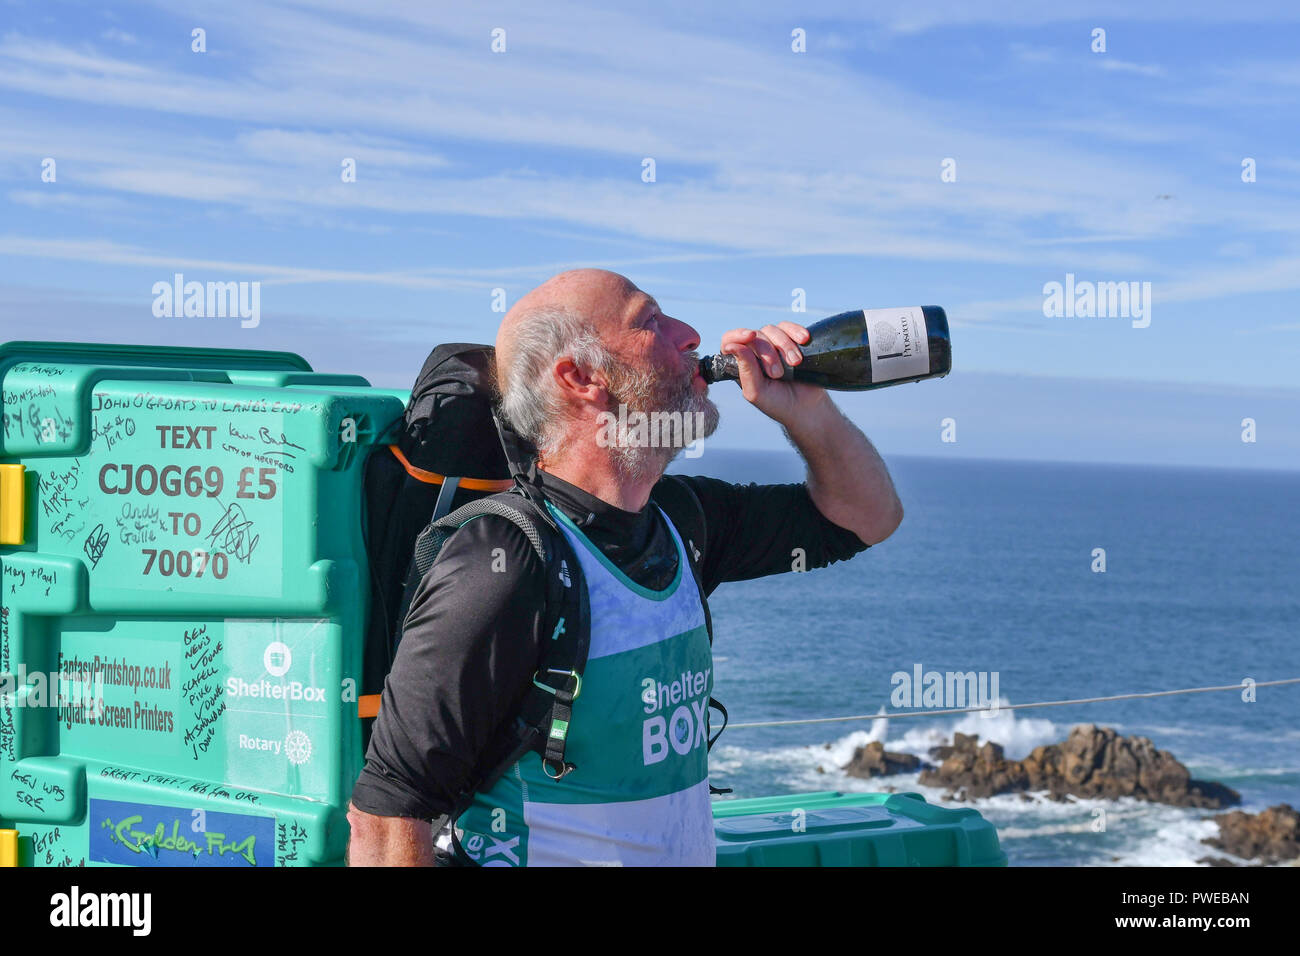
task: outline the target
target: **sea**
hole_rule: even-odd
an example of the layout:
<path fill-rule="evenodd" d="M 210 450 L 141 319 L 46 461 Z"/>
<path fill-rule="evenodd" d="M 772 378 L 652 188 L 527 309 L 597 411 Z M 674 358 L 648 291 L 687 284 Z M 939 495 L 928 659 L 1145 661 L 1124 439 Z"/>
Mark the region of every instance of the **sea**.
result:
<path fill-rule="evenodd" d="M 715 631 L 715 693 L 736 723 L 898 713 L 917 716 L 727 730 L 710 753 L 711 780 L 737 798 L 818 791 L 914 792 L 939 805 L 973 807 L 995 826 L 1012 866 L 1193 866 L 1206 857 L 1233 858 L 1200 842 L 1218 833 L 1213 811 L 1171 807 L 1131 799 L 1051 801 L 1045 794 L 1010 794 L 965 801 L 919 783 L 917 772 L 859 780 L 843 771 L 856 749 L 871 741 L 930 761 L 928 750 L 959 731 L 1001 744 L 1008 759 L 1021 759 L 1037 746 L 1064 741 L 1074 726 L 1089 724 L 1147 738 L 1187 766 L 1193 778 L 1220 782 L 1241 793 L 1240 809 L 1252 813 L 1283 802 L 1300 808 L 1300 684 L 1255 689 L 1254 700 L 1235 690 L 982 714 L 924 716 L 925 706 L 896 707 L 890 700 L 903 674 L 974 671 L 997 676 L 999 706 L 1300 678 L 1300 472 L 988 460 L 894 457 L 886 460 L 906 513 L 893 536 L 850 560 L 824 568 L 720 585 L 710 599 Z M 695 459 L 678 458 L 668 470 L 737 482 L 780 483 L 805 480 L 797 453 L 706 449 Z"/>

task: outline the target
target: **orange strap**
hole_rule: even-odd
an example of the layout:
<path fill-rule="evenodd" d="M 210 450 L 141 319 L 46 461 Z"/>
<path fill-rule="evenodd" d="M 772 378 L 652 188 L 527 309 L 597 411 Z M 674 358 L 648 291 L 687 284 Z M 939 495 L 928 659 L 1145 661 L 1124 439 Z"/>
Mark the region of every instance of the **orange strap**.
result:
<path fill-rule="evenodd" d="M 442 484 L 446 477 L 435 472 L 421 469 L 411 464 L 397 445 L 389 445 L 388 448 L 399 461 L 410 476 L 419 481 L 431 484 Z M 497 480 L 461 477 L 458 487 L 476 491 L 500 492 L 509 490 L 515 485 L 512 479 Z"/>
<path fill-rule="evenodd" d="M 411 464 L 397 445 L 388 445 L 389 449 L 411 477 L 424 483 L 441 485 L 447 477 L 438 473 L 419 468 Z M 513 479 L 482 479 L 463 477 L 459 479 L 458 487 L 476 491 L 500 492 L 510 490 L 514 485 Z M 358 700 L 358 718 L 372 718 L 378 715 L 381 702 L 381 694 L 362 695 Z"/>

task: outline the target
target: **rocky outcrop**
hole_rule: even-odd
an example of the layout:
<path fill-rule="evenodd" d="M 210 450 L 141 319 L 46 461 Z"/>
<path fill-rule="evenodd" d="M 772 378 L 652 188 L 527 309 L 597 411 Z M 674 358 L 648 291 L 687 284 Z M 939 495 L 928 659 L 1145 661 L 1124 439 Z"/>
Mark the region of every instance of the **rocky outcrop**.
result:
<path fill-rule="evenodd" d="M 851 776 L 867 778 L 915 771 L 923 766 L 929 768 L 917 756 L 903 753 L 885 752 L 883 743 L 873 742 L 857 749 L 844 771 Z"/>
<path fill-rule="evenodd" d="M 1240 858 L 1259 861 L 1265 864 L 1274 864 L 1300 859 L 1300 813 L 1284 802 L 1254 815 L 1239 811 L 1216 815 L 1213 819 L 1219 824 L 1220 833 L 1217 838 L 1205 838 L 1202 842 Z M 1205 862 L 1223 865 L 1229 862 L 1209 857 Z"/>
<path fill-rule="evenodd" d="M 1006 760 L 1001 746 L 990 741 L 980 745 L 976 736 L 956 733 L 952 745 L 932 748 L 931 757 L 943 761 L 937 769 L 923 770 L 918 781 L 924 785 L 963 790 L 963 797 L 981 798 L 1007 792 L 1046 791 L 1051 798 L 1061 800 L 1068 796 L 1112 799 L 1125 796 L 1174 806 L 1216 809 L 1240 802 L 1239 794 L 1221 784 L 1191 779 L 1188 770 L 1168 752 L 1158 750 L 1147 737 L 1120 737 L 1113 729 L 1086 725 L 1075 727 L 1066 742 L 1038 747 L 1022 761 Z"/>

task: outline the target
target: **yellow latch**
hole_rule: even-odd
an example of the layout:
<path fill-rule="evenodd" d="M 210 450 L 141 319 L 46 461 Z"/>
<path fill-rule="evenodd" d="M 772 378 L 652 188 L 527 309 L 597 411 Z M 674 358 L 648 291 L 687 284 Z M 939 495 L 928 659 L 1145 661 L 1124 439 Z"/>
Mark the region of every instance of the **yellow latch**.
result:
<path fill-rule="evenodd" d="M 0 464 L 0 545 L 20 545 L 24 544 L 25 491 L 24 464 Z"/>
<path fill-rule="evenodd" d="M 0 868 L 15 868 L 18 864 L 17 845 L 18 830 L 0 830 Z"/>

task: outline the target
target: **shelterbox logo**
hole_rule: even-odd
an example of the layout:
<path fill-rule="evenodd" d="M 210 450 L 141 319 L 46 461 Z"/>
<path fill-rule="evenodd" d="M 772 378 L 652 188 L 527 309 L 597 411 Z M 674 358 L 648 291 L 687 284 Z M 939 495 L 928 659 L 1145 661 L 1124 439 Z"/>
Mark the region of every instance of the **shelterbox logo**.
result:
<path fill-rule="evenodd" d="M 676 675 L 671 683 L 648 677 L 641 681 L 640 699 L 645 713 L 652 716 L 643 721 L 643 762 L 647 767 L 668 758 L 669 747 L 681 757 L 702 746 L 707 747 L 707 714 L 711 667 L 700 671 L 685 671 Z M 666 713 L 675 707 L 667 718 L 658 711 Z"/>
<path fill-rule="evenodd" d="M 271 676 L 276 678 L 283 677 L 290 669 L 292 665 L 292 653 L 290 648 L 282 642 L 276 641 L 268 645 L 264 652 L 263 659 L 264 667 Z"/>
<path fill-rule="evenodd" d="M 306 686 L 297 681 L 277 684 L 264 679 L 252 683 L 237 677 L 229 677 L 226 683 L 227 694 L 233 698 L 247 697 L 252 698 L 266 698 L 278 700 L 325 702 L 325 692 L 323 688 Z"/>
<path fill-rule="evenodd" d="M 262 662 L 269 679 L 265 676 L 250 681 L 237 676 L 229 676 L 226 681 L 226 691 L 228 696 L 235 699 L 244 698 L 257 698 L 290 701 L 325 702 L 327 696 L 323 687 L 306 685 L 296 680 L 279 680 L 288 674 L 293 665 L 293 654 L 291 648 L 282 641 L 272 641 L 264 648 Z"/>

